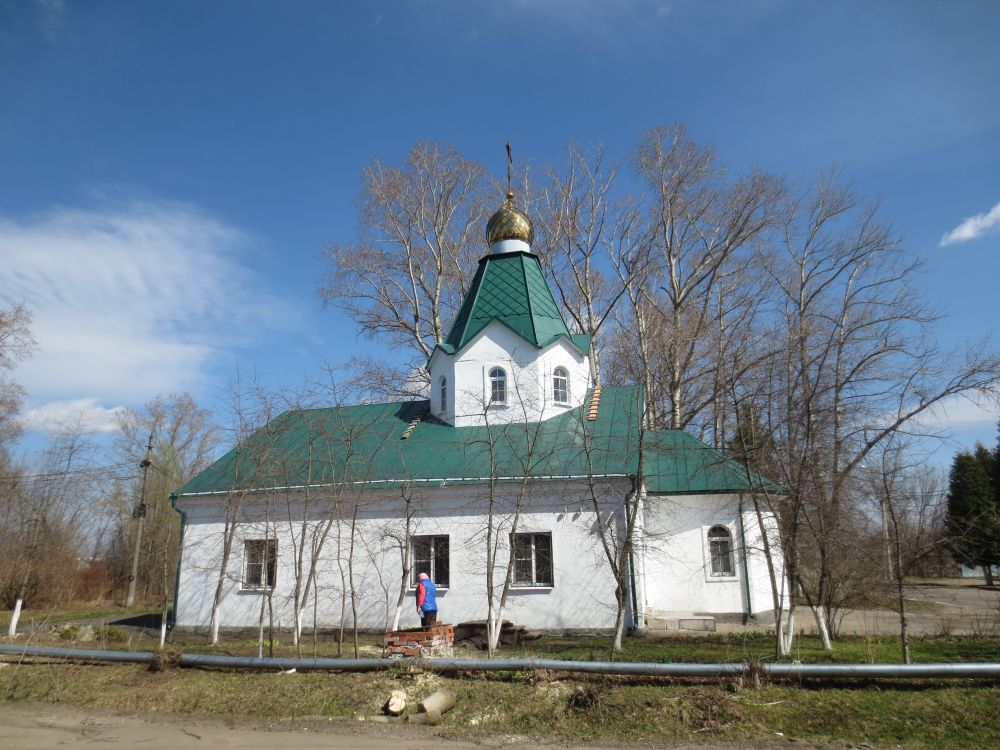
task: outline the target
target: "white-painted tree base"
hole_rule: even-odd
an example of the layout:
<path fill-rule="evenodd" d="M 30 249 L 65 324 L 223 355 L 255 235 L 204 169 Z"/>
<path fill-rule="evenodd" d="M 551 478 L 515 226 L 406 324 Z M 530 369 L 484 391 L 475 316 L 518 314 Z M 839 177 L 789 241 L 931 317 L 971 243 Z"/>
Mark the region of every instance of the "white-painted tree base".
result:
<path fill-rule="evenodd" d="M 23 601 L 20 597 L 16 601 L 14 609 L 8 629 L 8 637 L 14 637 L 17 633 L 17 627 L 22 608 Z"/>

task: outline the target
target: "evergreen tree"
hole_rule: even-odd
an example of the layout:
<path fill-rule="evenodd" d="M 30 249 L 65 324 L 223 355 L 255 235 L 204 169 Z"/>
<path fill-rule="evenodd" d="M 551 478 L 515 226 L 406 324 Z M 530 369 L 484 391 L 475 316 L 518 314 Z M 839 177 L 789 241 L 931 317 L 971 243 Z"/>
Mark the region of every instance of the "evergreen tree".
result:
<path fill-rule="evenodd" d="M 978 444 L 974 453 L 962 452 L 955 456 L 949 476 L 948 511 L 948 521 L 949 533 L 952 538 L 952 550 L 958 560 L 971 567 L 983 567 L 988 586 L 993 584 L 990 566 L 1000 561 L 1000 526 L 992 477 L 994 473 L 995 456 Z"/>

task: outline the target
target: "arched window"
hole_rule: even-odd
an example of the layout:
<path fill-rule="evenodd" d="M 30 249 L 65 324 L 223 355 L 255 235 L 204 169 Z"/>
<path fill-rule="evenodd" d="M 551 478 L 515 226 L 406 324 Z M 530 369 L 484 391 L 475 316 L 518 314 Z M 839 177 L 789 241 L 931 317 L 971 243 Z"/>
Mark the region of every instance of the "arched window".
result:
<path fill-rule="evenodd" d="M 440 412 L 446 412 L 448 407 L 448 398 L 447 377 L 442 376 L 439 381 L 440 405 Z"/>
<path fill-rule="evenodd" d="M 553 399 L 556 404 L 565 404 L 569 402 L 569 381 L 568 372 L 565 367 L 555 367 L 553 374 Z"/>
<path fill-rule="evenodd" d="M 506 404 L 507 401 L 506 396 L 507 393 L 506 384 L 507 377 L 504 369 L 500 367 L 494 367 L 489 371 L 490 387 L 490 402 L 493 404 Z"/>
<path fill-rule="evenodd" d="M 726 527 L 721 525 L 715 525 L 708 531 L 708 540 L 711 563 L 711 576 L 735 576 L 735 569 L 733 554 L 732 535 Z"/>

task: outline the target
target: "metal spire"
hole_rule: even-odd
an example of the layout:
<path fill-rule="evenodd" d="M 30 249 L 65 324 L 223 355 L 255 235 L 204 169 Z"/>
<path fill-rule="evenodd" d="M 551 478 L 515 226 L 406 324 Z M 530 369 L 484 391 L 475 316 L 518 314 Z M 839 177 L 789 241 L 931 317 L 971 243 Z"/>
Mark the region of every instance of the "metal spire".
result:
<path fill-rule="evenodd" d="M 508 199 L 513 199 L 512 182 L 512 158 L 510 141 L 506 143 L 507 163 L 507 174 L 508 188 L 507 195 Z"/>

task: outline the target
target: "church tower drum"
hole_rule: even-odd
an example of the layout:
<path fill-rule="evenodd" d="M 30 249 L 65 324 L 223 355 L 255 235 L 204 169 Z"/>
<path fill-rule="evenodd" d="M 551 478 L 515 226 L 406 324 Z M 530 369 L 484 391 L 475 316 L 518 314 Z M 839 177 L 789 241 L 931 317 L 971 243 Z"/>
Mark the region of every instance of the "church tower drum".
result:
<path fill-rule="evenodd" d="M 529 217 L 515 206 L 515 195 L 511 191 L 486 225 L 486 242 L 490 252 L 480 260 L 478 270 L 445 342 L 436 347 L 428 364 L 431 377 L 431 414 L 455 426 L 542 421 L 582 404 L 586 390 L 590 387 L 589 335 L 571 334 L 547 283 L 537 255 L 532 252 L 534 231 Z"/>

